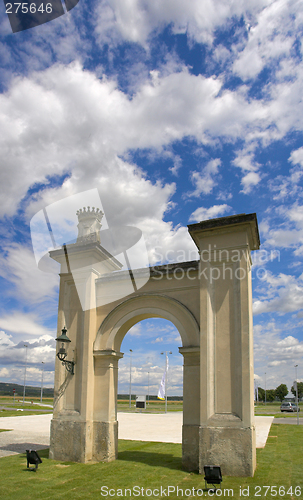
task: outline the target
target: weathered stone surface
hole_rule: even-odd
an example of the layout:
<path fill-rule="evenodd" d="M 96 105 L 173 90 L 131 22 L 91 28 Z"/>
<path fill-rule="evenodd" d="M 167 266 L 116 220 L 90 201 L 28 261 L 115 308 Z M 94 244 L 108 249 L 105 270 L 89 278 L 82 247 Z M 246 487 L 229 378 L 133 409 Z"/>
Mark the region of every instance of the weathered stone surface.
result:
<path fill-rule="evenodd" d="M 201 426 L 199 443 L 200 451 L 200 462 L 199 466 L 200 472 L 202 475 L 204 465 L 220 465 L 222 474 L 233 476 L 253 476 L 256 465 L 255 440 L 255 428 L 249 428 L 245 429 L 241 428 L 219 427 L 214 428 L 212 427 L 202 428 Z"/>
<path fill-rule="evenodd" d="M 96 421 L 93 425 L 94 432 L 93 435 L 93 460 L 98 461 L 104 461 L 109 462 L 115 460 L 118 456 L 118 422 L 100 422 Z"/>
<path fill-rule="evenodd" d="M 200 442 L 199 437 L 200 427 L 196 425 L 183 425 L 182 430 L 182 465 L 185 470 L 190 471 L 199 471 L 199 448 Z"/>
<path fill-rule="evenodd" d="M 49 455 L 51 459 L 57 460 L 77 462 L 85 463 L 91 461 L 92 457 L 91 448 L 92 422 L 85 422 L 69 420 L 53 419 L 51 422 L 50 450 Z"/>

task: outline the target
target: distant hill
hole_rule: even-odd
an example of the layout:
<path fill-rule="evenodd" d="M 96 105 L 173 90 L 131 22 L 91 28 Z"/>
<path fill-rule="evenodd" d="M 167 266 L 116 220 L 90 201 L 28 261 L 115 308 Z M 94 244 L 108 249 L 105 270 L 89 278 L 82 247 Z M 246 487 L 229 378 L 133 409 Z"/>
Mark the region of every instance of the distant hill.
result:
<path fill-rule="evenodd" d="M 15 397 L 23 397 L 23 392 L 24 386 L 16 384 L 0 382 L 0 395 L 5 396 L 13 396 L 13 389 L 15 389 Z M 26 386 L 25 393 L 26 397 L 39 397 L 41 393 L 41 387 Z M 43 388 L 43 397 L 54 397 L 54 388 Z"/>

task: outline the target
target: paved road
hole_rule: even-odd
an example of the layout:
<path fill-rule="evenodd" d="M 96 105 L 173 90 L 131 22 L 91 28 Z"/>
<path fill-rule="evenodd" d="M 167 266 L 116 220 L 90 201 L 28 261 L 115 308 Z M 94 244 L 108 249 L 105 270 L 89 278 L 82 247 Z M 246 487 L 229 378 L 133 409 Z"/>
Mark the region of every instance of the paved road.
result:
<path fill-rule="evenodd" d="M 183 416 L 182 412 L 172 412 L 165 414 L 154 414 L 126 413 L 118 412 L 119 430 L 119 439 L 181 443 L 182 441 L 182 420 Z M 0 418 L 0 429 L 13 429 L 7 432 L 0 432 L 0 457 L 23 453 L 28 449 L 40 450 L 49 446 L 51 413 L 46 415 L 37 415 L 9 417 Z M 261 448 L 265 446 L 273 417 L 256 417 L 256 425 L 257 447 Z"/>

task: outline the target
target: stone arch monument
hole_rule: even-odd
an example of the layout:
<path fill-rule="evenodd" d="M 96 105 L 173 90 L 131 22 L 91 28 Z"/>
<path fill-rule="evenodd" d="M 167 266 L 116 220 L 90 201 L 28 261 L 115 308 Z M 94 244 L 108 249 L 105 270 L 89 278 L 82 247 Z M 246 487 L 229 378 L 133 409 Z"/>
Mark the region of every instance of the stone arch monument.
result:
<path fill-rule="evenodd" d="M 260 244 L 256 214 L 243 214 L 205 221 L 187 226 L 199 252 L 200 260 L 134 270 L 122 271 L 120 261 L 102 246 L 101 212 L 89 210 L 78 211 L 79 233 L 77 242 L 49 253 L 61 265 L 58 322 L 58 336 L 65 325 L 71 342 L 68 355 L 75 363 L 74 375 L 68 372 L 56 357 L 54 411 L 51 427 L 50 457 L 59 460 L 82 462 L 114 460 L 117 456 L 118 429 L 117 406 L 118 361 L 123 355 L 119 350 L 124 336 L 133 325 L 146 318 L 158 317 L 170 320 L 180 332 L 182 344 L 179 349 L 184 358 L 183 393 L 182 463 L 185 469 L 202 471 L 205 464 L 220 464 L 223 475 L 252 476 L 256 467 L 255 447 L 252 313 L 251 262 L 250 252 L 259 248 Z"/>

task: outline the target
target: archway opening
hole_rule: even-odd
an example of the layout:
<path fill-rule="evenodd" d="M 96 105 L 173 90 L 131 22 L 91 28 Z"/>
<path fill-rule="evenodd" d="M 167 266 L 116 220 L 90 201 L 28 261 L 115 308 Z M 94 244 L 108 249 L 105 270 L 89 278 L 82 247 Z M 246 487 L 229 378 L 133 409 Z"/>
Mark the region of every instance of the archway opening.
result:
<path fill-rule="evenodd" d="M 95 395 L 94 402 L 94 434 L 99 436 L 102 444 L 95 452 L 97 458 L 105 455 L 103 448 L 106 452 L 106 458 L 113 459 L 117 457 L 118 449 L 118 437 L 136 441 L 145 439 L 165 443 L 182 443 L 182 464 L 189 470 L 198 470 L 198 448 L 194 443 L 198 442 L 198 437 L 200 421 L 200 378 L 199 369 L 200 365 L 199 326 L 196 318 L 190 309 L 179 300 L 166 294 L 156 293 L 149 294 L 143 293 L 137 296 L 128 298 L 109 312 L 100 325 L 94 344 Z M 168 345 L 166 350 L 164 344 L 157 346 L 158 357 L 162 356 L 163 364 L 157 363 L 159 379 L 157 383 L 153 381 L 156 389 L 160 382 L 165 364 L 164 357 L 161 353 L 170 350 L 179 357 L 180 370 L 183 362 L 183 383 L 184 389 L 183 400 L 184 410 L 157 414 L 167 421 L 168 416 L 180 420 L 174 425 L 169 425 L 162 434 L 165 438 L 152 436 L 145 430 L 163 428 L 159 421 L 153 426 L 146 422 L 155 415 L 149 413 L 117 413 L 117 394 L 121 392 L 121 370 L 120 374 L 120 386 L 118 391 L 119 368 L 121 364 L 122 352 L 130 349 L 134 352 L 131 346 L 122 343 L 128 332 L 142 321 L 153 321 L 157 319 L 169 321 L 170 332 L 174 332 L 175 346 Z M 132 422 L 133 433 L 127 436 L 122 434 L 122 424 L 120 418 L 122 414 L 132 417 L 137 417 L 141 425 L 145 416 L 144 434 L 141 439 L 138 434 L 138 426 Z M 162 337 L 154 334 L 153 339 L 149 339 L 149 345 Z M 125 356 L 126 366 L 130 364 L 130 357 Z M 138 350 L 138 339 L 136 339 L 136 350 Z M 133 379 L 133 385 L 139 381 Z M 153 344 L 160 344 L 159 340 Z M 170 378 L 174 386 L 174 379 Z M 133 336 L 129 335 L 126 341 Z M 143 362 L 140 367 L 142 372 Z M 142 382 L 142 387 L 147 384 Z M 181 446 L 179 446 L 180 453 L 181 457 Z M 133 329 L 131 333 L 137 332 Z M 172 374 L 170 369 L 168 375 Z M 176 435 L 176 424 L 178 430 Z"/>
<path fill-rule="evenodd" d="M 129 410 L 129 397 L 131 391 L 131 409 L 135 410 L 135 396 L 146 396 L 146 410 L 152 411 L 153 407 L 159 411 L 164 411 L 165 407 L 164 400 L 157 398 L 163 375 L 166 370 L 166 392 L 169 402 L 173 398 L 182 402 L 183 394 L 183 358 L 178 348 L 182 346 L 182 341 L 179 332 L 173 323 L 165 319 L 159 318 L 149 318 L 138 322 L 129 329 L 122 342 L 121 347 L 124 356 L 119 362 L 118 383 L 118 409 Z M 119 403 L 123 397 L 127 404 Z"/>
<path fill-rule="evenodd" d="M 165 319 L 152 317 L 138 322 L 132 326 L 124 337 L 121 346 L 124 357 L 119 360 L 117 402 L 117 417 L 119 424 L 119 440 L 131 440 L 174 443 L 182 443 L 183 397 L 183 356 L 178 352 L 182 344 L 181 336 L 173 323 Z"/>

